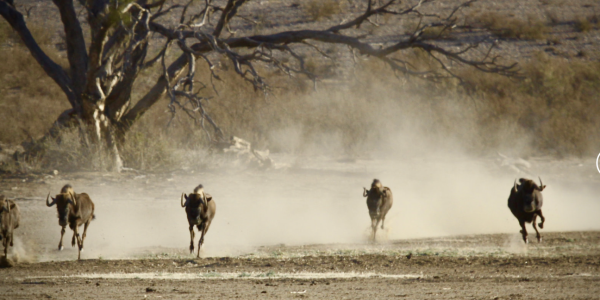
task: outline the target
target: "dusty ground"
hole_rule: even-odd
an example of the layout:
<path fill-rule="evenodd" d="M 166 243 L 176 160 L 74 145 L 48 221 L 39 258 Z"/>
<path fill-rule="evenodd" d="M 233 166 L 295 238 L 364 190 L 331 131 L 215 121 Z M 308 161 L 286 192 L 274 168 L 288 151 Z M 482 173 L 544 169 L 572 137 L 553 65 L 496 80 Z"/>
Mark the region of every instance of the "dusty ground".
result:
<path fill-rule="evenodd" d="M 563 232 L 545 233 L 545 243 L 528 245 L 529 251 L 512 254 L 490 252 L 477 254 L 415 253 L 408 260 L 404 250 L 397 252 L 382 251 L 378 254 L 359 254 L 341 251 L 336 256 L 319 251 L 344 247 L 344 245 L 321 245 L 301 246 L 302 250 L 315 252 L 307 256 L 297 256 L 297 247 L 278 246 L 279 257 L 221 257 L 198 259 L 89 260 L 35 263 L 21 263 L 11 269 L 0 269 L 0 299 L 68 298 L 87 299 L 121 299 L 154 298 L 178 299 L 271 298 L 372 299 L 392 298 L 429 299 L 597 299 L 600 291 L 600 231 L 584 232 Z M 495 247 L 501 248 L 510 236 L 502 234 L 451 237 L 442 239 L 426 239 L 395 241 L 386 243 L 387 250 L 426 247 L 459 249 Z"/>
<path fill-rule="evenodd" d="M 159 298 L 173 299 L 276 298 L 363 299 L 401 298 L 417 299 L 597 299 L 600 292 L 600 228 L 598 217 L 598 173 L 589 162 L 532 160 L 531 172 L 544 174 L 546 229 L 542 231 L 543 243 L 523 244 L 518 233 L 518 225 L 506 207 L 506 199 L 515 175 L 487 160 L 451 162 L 447 159 L 396 163 L 365 160 L 339 162 L 315 159 L 296 163 L 302 165 L 263 172 L 247 171 L 207 171 L 181 170 L 164 174 L 125 174 L 79 173 L 52 175 L 3 176 L 0 191 L 18 202 L 22 210 L 22 225 L 16 232 L 17 243 L 8 256 L 17 263 L 14 267 L 0 269 L 0 299 L 72 298 L 85 299 L 114 299 Z M 97 219 L 91 223 L 81 261 L 75 261 L 78 252 L 69 246 L 71 230 L 65 234 L 65 251 L 56 251 L 59 234 L 55 208 L 46 208 L 44 201 L 48 192 L 56 193 L 68 181 L 78 192 L 88 192 L 96 204 Z M 217 215 L 210 230 L 200 260 L 188 253 L 189 237 L 184 214 L 179 204 L 180 192 L 190 190 L 199 182 L 203 182 L 217 204 Z M 379 231 L 377 243 L 367 242 L 368 216 L 360 187 L 368 183 L 373 173 L 379 174 L 394 191 L 396 199 L 384 231 Z M 475 186 L 489 195 L 483 203 Z M 427 188 L 430 179 L 436 182 L 436 189 Z M 398 170 L 415 170 L 403 176 Z M 464 181 L 471 173 L 479 175 Z"/>

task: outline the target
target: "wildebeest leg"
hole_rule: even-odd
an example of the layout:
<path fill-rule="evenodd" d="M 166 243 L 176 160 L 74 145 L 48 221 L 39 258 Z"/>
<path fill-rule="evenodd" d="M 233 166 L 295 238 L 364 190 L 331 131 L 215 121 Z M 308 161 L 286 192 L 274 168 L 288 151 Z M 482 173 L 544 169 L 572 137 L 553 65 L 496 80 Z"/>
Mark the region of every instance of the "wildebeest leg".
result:
<path fill-rule="evenodd" d="M 376 239 L 376 235 L 377 227 L 380 221 L 380 219 L 378 218 L 373 218 L 372 221 L 372 237 L 373 243 Z"/>
<path fill-rule="evenodd" d="M 538 215 L 540 216 L 541 220 L 540 224 L 539 222 L 539 226 L 542 230 L 543 228 L 543 226 L 545 221 L 545 217 L 543 215 L 541 210 L 540 209 Z"/>
<path fill-rule="evenodd" d="M 532 222 L 532 225 L 534 229 L 536 232 L 536 237 L 538 242 L 541 242 L 542 240 L 542 238 L 537 228 L 536 223 L 537 215 L 534 215 Z"/>
<path fill-rule="evenodd" d="M 73 228 L 74 234 L 74 238 L 76 238 L 78 249 L 78 260 L 80 260 L 80 256 L 82 248 L 82 241 L 78 232 L 78 226 L 76 223 Z"/>
<path fill-rule="evenodd" d="M 81 240 L 80 250 L 83 251 L 84 245 L 84 240 L 86 236 L 87 229 L 91 221 L 91 219 L 84 224 L 84 229 Z"/>
<path fill-rule="evenodd" d="M 7 258 L 8 242 L 8 238 L 6 235 L 2 241 L 2 243 L 4 247 L 4 254 L 5 258 Z"/>
<path fill-rule="evenodd" d="M 521 228 L 522 228 L 520 232 L 521 232 L 523 239 L 525 243 L 528 243 L 528 235 L 525 226 L 525 222 L 523 221 L 519 221 Z"/>
<path fill-rule="evenodd" d="M 199 229 L 201 232 L 201 237 L 199 241 L 197 258 L 198 257 L 199 258 L 200 251 L 204 240 L 204 237 L 210 225 L 210 220 L 206 222 L 203 222 L 199 228 Z"/>
<path fill-rule="evenodd" d="M 376 229 L 374 225 L 375 223 L 375 219 L 373 218 L 371 218 L 371 239 L 374 243 L 375 239 Z"/>
<path fill-rule="evenodd" d="M 65 226 L 63 226 L 61 230 L 61 234 L 60 241 L 58 247 L 59 251 L 62 250 L 63 250 L 63 238 L 65 231 Z"/>
<path fill-rule="evenodd" d="M 385 215 L 383 215 L 381 219 L 381 229 L 385 229 L 384 228 Z"/>
<path fill-rule="evenodd" d="M 73 231 L 72 241 L 71 242 L 73 248 L 75 246 L 76 236 L 76 232 L 74 228 Z"/>
<path fill-rule="evenodd" d="M 191 240 L 190 245 L 190 254 L 192 254 L 194 250 L 194 246 L 193 242 L 194 238 L 194 231 L 193 229 L 194 225 L 190 225 L 189 229 L 190 233 Z"/>

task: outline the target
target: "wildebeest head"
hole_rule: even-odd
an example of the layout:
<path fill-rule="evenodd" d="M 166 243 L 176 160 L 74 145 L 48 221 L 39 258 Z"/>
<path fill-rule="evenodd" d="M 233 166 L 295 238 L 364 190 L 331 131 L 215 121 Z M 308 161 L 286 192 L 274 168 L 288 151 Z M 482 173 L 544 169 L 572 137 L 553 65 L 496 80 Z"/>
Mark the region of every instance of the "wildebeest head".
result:
<path fill-rule="evenodd" d="M 193 193 L 189 193 L 191 194 L 189 196 L 184 193 L 182 193 L 181 202 L 181 206 L 184 207 L 188 206 L 193 207 L 207 206 L 207 202 L 208 202 L 212 200 L 212 196 L 208 194 L 204 193 L 203 187 L 204 186 L 200 185 L 199 186 L 195 188 Z M 183 199 L 185 198 L 185 204 L 183 200 Z"/>
<path fill-rule="evenodd" d="M 369 190 L 364 189 L 364 195 L 362 196 L 366 197 L 370 195 L 379 196 L 381 196 L 385 194 L 385 190 L 382 184 L 379 179 L 374 179 L 371 185 L 371 189 Z"/>
<path fill-rule="evenodd" d="M 541 199 L 541 193 L 546 187 L 542 182 L 541 178 L 539 178 L 540 182 L 539 186 L 532 180 L 523 178 L 519 179 L 520 185 L 517 184 L 515 180 L 513 191 L 521 194 L 523 201 L 523 210 L 528 213 L 533 212 L 538 209 L 538 204 Z"/>
<path fill-rule="evenodd" d="M 66 226 L 68 218 L 69 213 L 72 207 L 76 206 L 76 198 L 74 192 L 70 190 L 64 193 L 57 194 L 55 198 L 50 196 L 50 192 L 48 195 L 46 201 L 46 206 L 50 207 L 56 204 L 58 213 L 59 223 L 60 226 Z M 52 202 L 48 202 L 49 198 L 52 198 Z"/>

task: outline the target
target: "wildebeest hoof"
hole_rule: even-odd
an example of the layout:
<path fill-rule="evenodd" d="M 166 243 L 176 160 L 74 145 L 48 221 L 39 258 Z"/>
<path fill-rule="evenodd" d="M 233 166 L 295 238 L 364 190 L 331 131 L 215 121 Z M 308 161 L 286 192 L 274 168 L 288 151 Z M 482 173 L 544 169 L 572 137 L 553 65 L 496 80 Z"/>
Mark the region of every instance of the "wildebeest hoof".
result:
<path fill-rule="evenodd" d="M 543 229 L 543 223 L 538 223 L 540 229 Z"/>
<path fill-rule="evenodd" d="M 542 237 L 541 236 L 537 238 L 539 244 L 540 243 L 542 242 Z"/>
<path fill-rule="evenodd" d="M 64 248 L 61 244 L 58 248 L 59 251 L 62 251 Z"/>

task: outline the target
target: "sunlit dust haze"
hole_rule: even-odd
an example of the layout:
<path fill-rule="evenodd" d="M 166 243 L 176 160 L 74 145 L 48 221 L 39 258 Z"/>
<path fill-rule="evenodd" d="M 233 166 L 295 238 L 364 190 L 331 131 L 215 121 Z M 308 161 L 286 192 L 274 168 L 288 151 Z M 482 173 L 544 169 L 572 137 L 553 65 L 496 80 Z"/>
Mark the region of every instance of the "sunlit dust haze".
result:
<path fill-rule="evenodd" d="M 480 133 L 471 118 L 474 113 L 465 102 L 439 100 L 435 104 L 406 94 L 374 93 L 371 98 L 352 94 L 341 88 L 316 93 L 299 101 L 308 106 L 307 111 L 321 113 L 320 117 L 349 118 L 348 122 L 369 136 L 349 146 L 345 122 L 307 137 L 308 124 L 290 124 L 274 127 L 270 133 L 271 146 L 280 150 L 270 155 L 276 166 L 265 171 L 223 164 L 205 169 L 179 170 L 165 174 L 96 174 L 83 177 L 66 175 L 48 185 L 52 194 L 57 194 L 63 184 L 71 183 L 77 193 L 87 192 L 96 204 L 96 218 L 89 227 L 82 258 L 119 258 L 177 249 L 185 256 L 190 240 L 185 210 L 180 206 L 181 193 L 191 193 L 196 185 L 203 184 L 206 192 L 212 195 L 217 207 L 216 215 L 205 239 L 203 256 L 221 256 L 246 254 L 263 245 L 296 245 L 332 243 L 367 244 L 370 221 L 363 191 L 375 177 L 392 190 L 395 202 L 386 219 L 387 229 L 377 234 L 380 241 L 414 238 L 487 233 L 518 233 L 520 226 L 507 207 L 507 199 L 514 180 L 523 177 L 535 179 L 540 175 L 545 185 L 543 211 L 547 221 L 543 231 L 600 230 L 599 175 L 593 158 L 558 160 L 533 154 L 523 156 L 532 166 L 518 172 L 502 161 L 497 151 L 519 158 L 528 142 L 528 136 L 516 136 L 510 127 L 498 128 L 494 135 L 505 139 L 503 148 L 472 151 Z M 45 194 L 21 205 L 30 213 L 23 216 L 23 223 L 35 223 L 37 235 L 20 235 L 21 244 L 40 260 L 75 259 L 78 253 L 71 246 L 72 230 L 67 230 L 64 239 L 65 251 L 56 251 L 60 234 L 55 207 L 45 207 Z M 521 246 L 506 246 L 520 252 Z M 431 119 L 445 114 L 446 120 Z M 535 233 L 528 224 L 530 235 Z M 199 237 L 196 233 L 195 247 Z"/>

